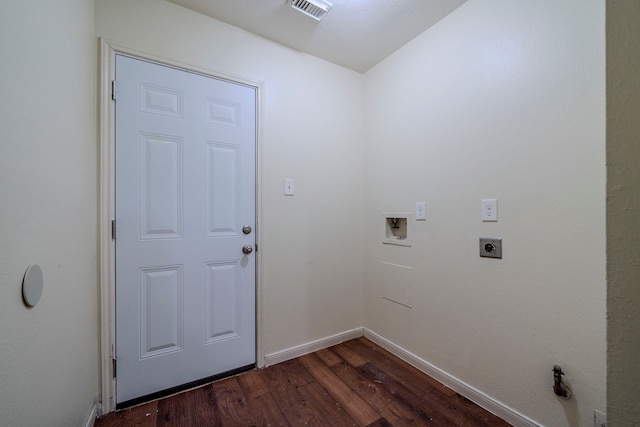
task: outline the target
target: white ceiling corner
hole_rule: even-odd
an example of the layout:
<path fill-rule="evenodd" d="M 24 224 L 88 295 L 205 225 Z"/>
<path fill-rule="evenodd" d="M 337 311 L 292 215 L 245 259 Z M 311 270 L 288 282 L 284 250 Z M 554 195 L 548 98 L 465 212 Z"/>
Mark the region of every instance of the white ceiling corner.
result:
<path fill-rule="evenodd" d="M 295 49 L 359 72 L 365 72 L 412 39 L 439 21 L 467 0 L 328 0 L 334 6 L 325 17 L 319 22 L 291 8 L 286 0 L 167 0 L 173 3 L 235 26 Z"/>

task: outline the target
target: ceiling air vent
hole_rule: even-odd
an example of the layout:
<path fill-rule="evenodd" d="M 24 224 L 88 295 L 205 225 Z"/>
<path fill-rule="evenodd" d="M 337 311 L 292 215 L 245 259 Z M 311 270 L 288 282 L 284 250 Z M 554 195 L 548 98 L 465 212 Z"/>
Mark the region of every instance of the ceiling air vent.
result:
<path fill-rule="evenodd" d="M 319 21 L 326 15 L 333 5 L 323 0 L 290 0 L 290 4 L 292 8 L 302 13 Z"/>

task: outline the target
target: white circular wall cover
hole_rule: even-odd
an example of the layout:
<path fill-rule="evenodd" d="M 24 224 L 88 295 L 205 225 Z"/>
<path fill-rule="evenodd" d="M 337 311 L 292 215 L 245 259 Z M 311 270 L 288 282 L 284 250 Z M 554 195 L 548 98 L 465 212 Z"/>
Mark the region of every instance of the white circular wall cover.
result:
<path fill-rule="evenodd" d="M 43 274 L 39 265 L 33 264 L 28 267 L 25 273 L 23 281 L 22 292 L 24 302 L 30 307 L 34 307 L 39 301 L 41 297 L 43 289 Z"/>

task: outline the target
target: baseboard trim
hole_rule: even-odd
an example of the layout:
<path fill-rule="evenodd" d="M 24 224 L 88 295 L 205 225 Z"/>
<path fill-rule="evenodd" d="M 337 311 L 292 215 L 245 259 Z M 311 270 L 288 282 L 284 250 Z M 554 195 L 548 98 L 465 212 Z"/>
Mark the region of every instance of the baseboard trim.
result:
<path fill-rule="evenodd" d="M 273 353 L 265 355 L 265 366 L 270 366 L 279 363 L 335 345 L 339 344 L 343 342 L 363 336 L 364 328 L 360 327 L 310 342 Z"/>
<path fill-rule="evenodd" d="M 97 418 L 99 411 L 99 404 L 95 403 L 92 408 L 88 416 L 87 420 L 85 424 L 85 427 L 93 427 Z"/>
<path fill-rule="evenodd" d="M 465 397 L 472 401 L 481 407 L 494 414 L 516 427 L 541 427 L 540 424 L 504 404 L 492 397 L 469 385 L 443 370 L 435 366 L 414 354 L 408 351 L 369 329 L 364 328 L 364 336 L 413 366 Z"/>

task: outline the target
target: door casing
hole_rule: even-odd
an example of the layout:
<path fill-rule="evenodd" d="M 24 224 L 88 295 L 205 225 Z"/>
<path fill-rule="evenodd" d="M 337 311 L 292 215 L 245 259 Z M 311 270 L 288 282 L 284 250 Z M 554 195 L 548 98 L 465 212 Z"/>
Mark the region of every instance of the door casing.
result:
<path fill-rule="evenodd" d="M 262 95 L 265 84 L 244 77 L 226 74 L 164 58 L 113 43 L 101 38 L 100 43 L 99 165 L 99 240 L 100 354 L 101 390 L 100 415 L 115 410 L 115 384 L 113 360 L 115 359 L 115 243 L 112 239 L 112 223 L 115 213 L 115 155 L 114 102 L 112 98 L 112 82 L 115 76 L 115 54 L 121 54 L 202 75 L 254 87 L 256 91 L 256 245 L 260 250 L 255 252 L 256 260 L 256 363 L 259 368 L 265 365 L 263 346 L 262 315 L 262 254 L 264 250 L 262 235 L 262 154 L 261 150 L 262 122 Z"/>

